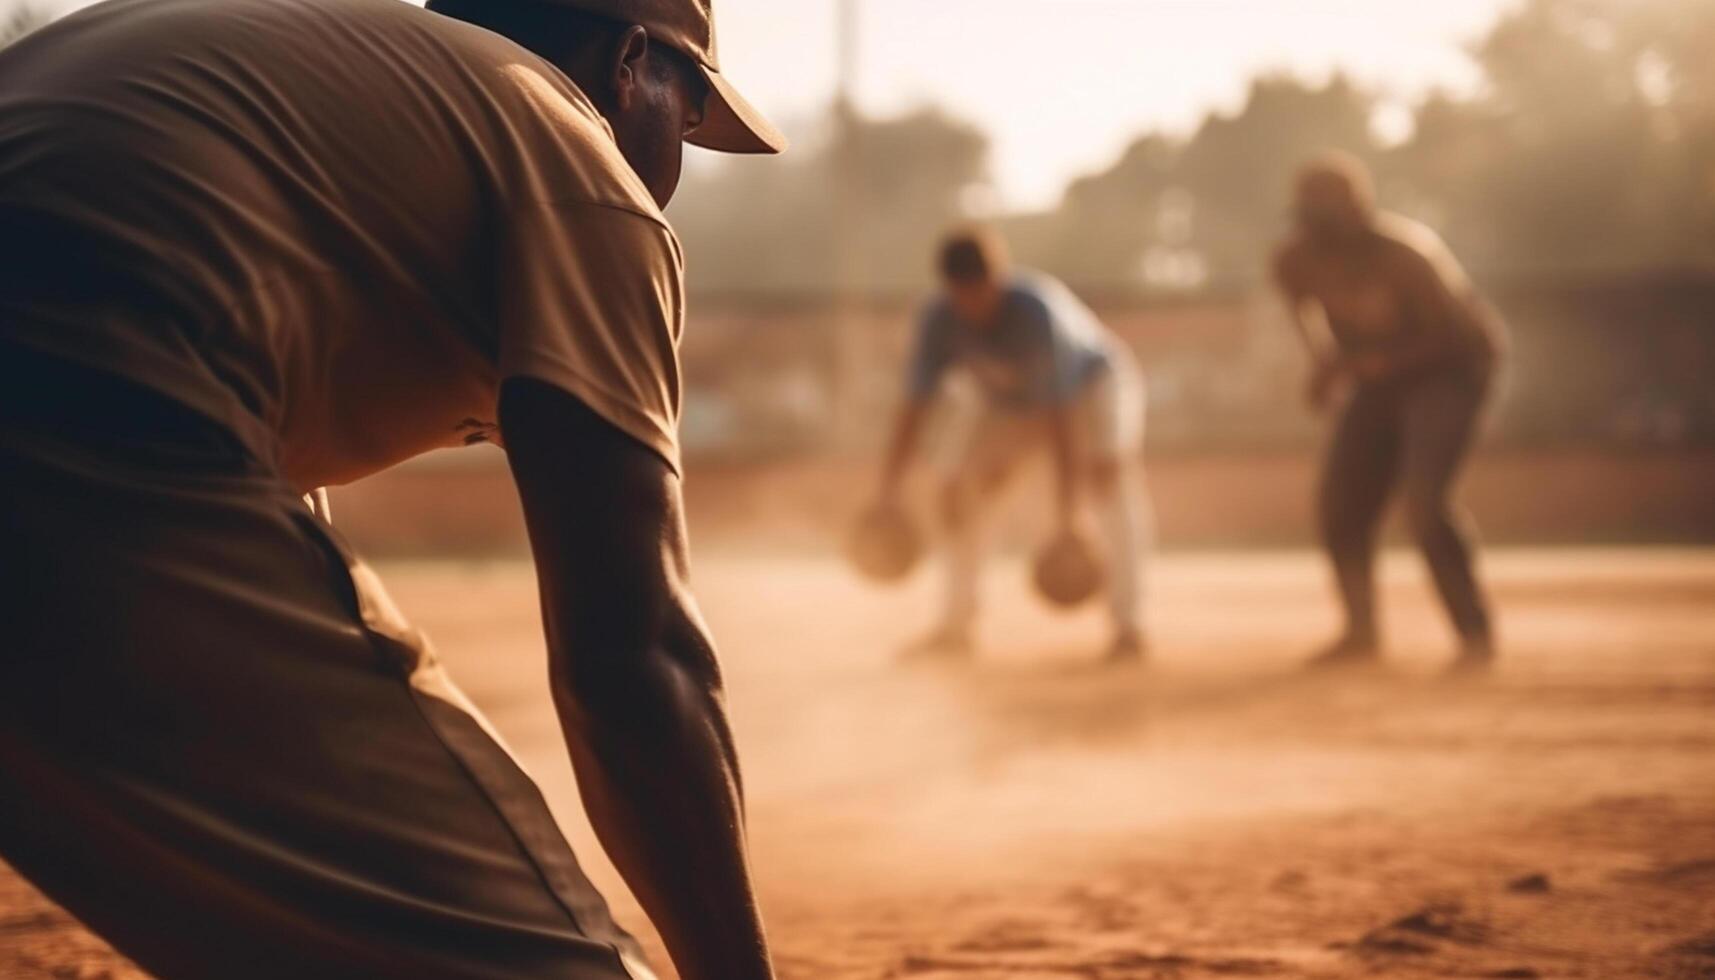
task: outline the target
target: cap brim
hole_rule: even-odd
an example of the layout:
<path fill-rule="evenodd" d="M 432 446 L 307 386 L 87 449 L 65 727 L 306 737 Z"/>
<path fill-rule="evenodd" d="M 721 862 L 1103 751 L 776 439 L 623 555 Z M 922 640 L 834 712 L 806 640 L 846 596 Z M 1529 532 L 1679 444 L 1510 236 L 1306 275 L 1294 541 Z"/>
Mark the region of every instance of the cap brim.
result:
<path fill-rule="evenodd" d="M 699 65 L 711 89 L 702 122 L 687 138 L 688 142 L 714 151 L 745 154 L 778 154 L 787 147 L 787 139 L 716 70 Z"/>

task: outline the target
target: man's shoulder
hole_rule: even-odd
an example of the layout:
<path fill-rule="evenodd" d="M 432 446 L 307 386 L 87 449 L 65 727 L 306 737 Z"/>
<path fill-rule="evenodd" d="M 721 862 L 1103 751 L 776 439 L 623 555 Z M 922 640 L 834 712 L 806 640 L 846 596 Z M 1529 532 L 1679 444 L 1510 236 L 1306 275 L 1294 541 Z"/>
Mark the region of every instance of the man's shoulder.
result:
<path fill-rule="evenodd" d="M 449 125 L 454 144 L 463 146 L 462 164 L 472 169 L 497 220 L 516 224 L 519 236 L 537 234 L 546 227 L 553 236 L 589 242 L 666 269 L 682 269 L 683 260 L 677 236 L 651 194 L 621 153 L 609 124 L 574 81 L 550 61 L 493 31 L 398 0 L 241 0 L 245 3 L 286 4 L 349 22 L 356 52 L 373 52 L 374 64 L 361 70 L 398 74 L 413 80 L 421 95 L 395 111 L 435 115 L 419 123 L 428 128 Z"/>
<path fill-rule="evenodd" d="M 490 130 L 497 139 L 512 143 L 505 152 L 514 155 L 514 172 L 504 174 L 507 196 L 515 202 L 551 205 L 590 204 L 626 210 L 666 227 L 666 218 L 643 183 L 621 153 L 611 129 L 587 95 L 557 67 L 502 38 L 489 35 L 457 50 L 462 70 L 476 73 L 483 110 L 495 113 L 501 123 Z"/>
<path fill-rule="evenodd" d="M 517 173 L 503 175 L 507 199 L 515 206 L 563 207 L 594 206 L 623 211 L 672 231 L 666 216 L 619 149 L 608 126 L 580 92 L 568 82 L 564 88 L 552 84 L 553 80 L 532 72 L 521 72 L 515 80 L 522 105 L 514 103 L 521 116 L 508 138 L 516 141 Z"/>
<path fill-rule="evenodd" d="M 493 164 L 501 168 L 502 189 L 514 204 L 570 205 L 591 204 L 628 211 L 669 228 L 659 207 L 621 154 L 610 126 L 576 83 L 551 62 L 507 38 L 483 28 L 394 0 L 293 0 L 313 4 L 346 4 L 362 11 L 367 26 L 383 35 L 398 34 L 404 43 L 422 47 L 415 62 L 433 93 L 460 111 L 474 112 L 473 131 L 504 145 L 483 147 Z"/>
<path fill-rule="evenodd" d="M 1460 264 L 1442 238 L 1427 225 L 1401 215 L 1386 213 L 1378 216 L 1376 228 L 1393 268 L 1400 274 L 1413 278 L 1432 277 L 1454 287 L 1465 279 L 1465 274 Z"/>
<path fill-rule="evenodd" d="M 1377 214 L 1374 224 L 1374 230 L 1381 243 L 1391 252 L 1402 257 L 1415 257 L 1431 259 L 1447 250 L 1445 244 L 1435 231 L 1421 222 L 1397 213 L 1384 211 Z"/>
<path fill-rule="evenodd" d="M 116 115 L 158 112 L 158 98 L 130 80 L 145 75 L 203 112 L 161 115 L 163 125 L 195 130 L 200 119 L 216 119 L 220 139 L 231 130 L 265 149 L 277 129 L 318 152 L 317 165 L 334 171 L 359 159 L 372 166 L 415 148 L 414 170 L 393 183 L 402 190 L 465 169 L 490 183 L 496 203 L 581 201 L 627 208 L 664 223 L 659 209 L 620 153 L 608 124 L 576 84 L 551 63 L 497 33 L 396 0 L 111 0 L 73 14 L 49 27 L 54 42 L 24 66 L 48 95 L 67 90 L 108 103 Z M 258 119 L 257 134 L 241 132 Z"/>
<path fill-rule="evenodd" d="M 1061 293 L 1069 292 L 1068 288 L 1056 277 L 1040 270 L 1029 268 L 1018 268 L 1013 271 L 1006 286 L 1007 294 L 1042 301 L 1046 301 Z"/>
<path fill-rule="evenodd" d="M 1030 269 L 1019 269 L 1014 272 L 1005 288 L 1005 295 L 1010 307 L 1016 311 L 1033 316 L 1051 316 L 1056 308 L 1072 298 L 1072 292 L 1061 281 L 1047 273 Z"/>

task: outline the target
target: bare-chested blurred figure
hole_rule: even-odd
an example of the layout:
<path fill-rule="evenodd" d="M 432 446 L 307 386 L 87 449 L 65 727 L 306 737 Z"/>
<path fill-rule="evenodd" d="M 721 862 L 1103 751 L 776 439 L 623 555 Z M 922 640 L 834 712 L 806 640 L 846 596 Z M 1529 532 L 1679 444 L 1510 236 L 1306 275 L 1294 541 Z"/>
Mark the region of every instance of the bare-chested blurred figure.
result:
<path fill-rule="evenodd" d="M 1345 632 L 1312 662 L 1318 667 L 1370 662 L 1380 655 L 1374 592 L 1374 562 L 1380 517 L 1396 489 L 1402 492 L 1411 527 L 1461 641 L 1458 668 L 1485 668 L 1495 656 L 1491 615 L 1476 573 L 1470 524 L 1451 499 L 1457 476 L 1474 442 L 1501 352 L 1501 324 L 1442 241 L 1421 224 L 1376 209 L 1369 174 L 1356 159 L 1331 154 L 1304 167 L 1296 183 L 1296 229 L 1274 256 L 1274 275 L 1314 361 L 1307 397 L 1318 410 L 1340 405 L 1321 478 L 1318 507 L 1325 545 L 1332 560 L 1346 619 Z"/>

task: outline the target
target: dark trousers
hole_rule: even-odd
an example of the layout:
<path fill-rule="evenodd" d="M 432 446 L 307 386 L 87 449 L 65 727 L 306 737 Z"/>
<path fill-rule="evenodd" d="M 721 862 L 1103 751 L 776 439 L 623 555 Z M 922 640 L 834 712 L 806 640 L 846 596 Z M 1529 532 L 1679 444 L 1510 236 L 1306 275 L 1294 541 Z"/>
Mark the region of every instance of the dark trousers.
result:
<path fill-rule="evenodd" d="M 1456 479 L 1473 444 L 1490 391 L 1493 372 L 1485 366 L 1444 371 L 1390 384 L 1360 386 L 1337 421 L 1323 469 L 1319 497 L 1319 517 L 1325 545 L 1331 558 L 1350 634 L 1371 638 L 1376 632 L 1374 565 L 1380 519 L 1396 489 L 1402 491 L 1409 524 L 1427 562 L 1441 598 L 1458 633 L 1467 641 L 1487 640 L 1491 627 L 1487 604 L 1475 574 L 1473 552 L 1474 528 L 1451 499 Z"/>
<path fill-rule="evenodd" d="M 0 726 L 0 853 L 26 877 L 150 973 L 175 980 L 412 978 L 642 980 L 652 976 L 577 864 L 536 786 L 440 669 L 426 640 L 399 615 L 374 576 L 269 465 L 247 456 L 224 431 L 141 389 L 0 346 Z"/>

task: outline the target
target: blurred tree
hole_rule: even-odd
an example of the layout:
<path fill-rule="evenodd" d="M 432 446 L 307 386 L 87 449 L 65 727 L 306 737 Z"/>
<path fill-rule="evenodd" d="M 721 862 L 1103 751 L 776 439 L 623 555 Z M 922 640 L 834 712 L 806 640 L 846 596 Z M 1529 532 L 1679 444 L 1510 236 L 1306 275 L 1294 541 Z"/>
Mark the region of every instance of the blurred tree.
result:
<path fill-rule="evenodd" d="M 976 127 L 932 109 L 890 119 L 870 119 L 854 114 L 793 153 L 772 160 L 747 160 L 733 167 L 723 163 L 691 175 L 670 214 L 693 260 L 687 273 L 693 289 L 732 291 L 822 291 L 833 287 L 842 275 L 856 274 L 859 288 L 891 292 L 919 288 L 929 282 L 931 245 L 945 226 L 969 215 L 972 191 L 985 183 L 988 141 Z M 852 235 L 852 270 L 840 270 L 836 235 Z M 852 196 L 841 208 L 835 196 L 842 192 Z"/>
<path fill-rule="evenodd" d="M 1321 85 L 1278 74 L 1257 78 L 1238 112 L 1209 114 L 1189 136 L 1141 133 L 1110 168 L 1073 180 L 1055 210 L 1003 219 L 1021 259 L 1100 291 L 1187 290 L 1255 284 L 1270 245 L 1284 230 L 1291 175 L 1302 161 L 1324 148 L 1344 148 L 1375 165 L 1383 204 L 1421 218 L 1443 231 L 1466 261 L 1486 274 L 1626 271 L 1709 266 L 1715 255 L 1715 0 L 1521 0 L 1470 48 L 1485 83 L 1473 98 L 1433 93 L 1414 109 L 1411 131 L 1396 145 L 1383 146 L 1375 136 L 1376 99 L 1339 74 Z M 692 284 L 705 289 L 823 291 L 840 281 L 840 255 L 847 255 L 862 288 L 894 292 L 927 282 L 926 253 L 939 229 L 970 211 L 970 189 L 985 181 L 987 142 L 970 124 L 928 110 L 886 121 L 836 114 L 822 138 L 784 159 L 701 172 L 673 213 L 693 257 Z M 835 248 L 836 234 L 852 234 L 854 259 Z M 843 185 L 853 197 L 842 210 L 832 197 Z"/>
<path fill-rule="evenodd" d="M 1181 145 L 1159 134 L 1149 134 L 1133 142 L 1109 170 L 1073 181 L 1065 193 L 1058 211 L 1042 220 L 1014 222 L 1008 231 L 1022 260 L 1084 282 L 1131 284 L 1148 247 L 1160 237 L 1154 225 L 1163 203 L 1174 191 Z"/>
<path fill-rule="evenodd" d="M 1077 281 L 1111 290 L 1179 289 L 1253 281 L 1261 272 L 1263 256 L 1284 225 L 1290 176 L 1305 158 L 1334 146 L 1373 160 L 1378 154 L 1369 130 L 1374 107 L 1370 97 L 1338 74 L 1320 88 L 1287 76 L 1268 76 L 1252 82 L 1245 105 L 1234 115 L 1210 114 L 1188 140 L 1176 141 L 1158 133 L 1141 136 L 1109 170 L 1074 181 L 1054 215 L 1015 223 L 1026 239 L 1020 251 L 1027 259 Z"/>
<path fill-rule="evenodd" d="M 1699 266 L 1715 261 L 1715 41 L 1715 2 L 1684 0 L 1528 0 L 1500 19 L 1471 52 L 1486 81 L 1480 96 L 1463 101 L 1435 92 L 1416 107 L 1411 135 L 1396 148 L 1379 147 L 1372 128 L 1377 106 L 1367 93 L 1338 76 L 1320 88 L 1280 75 L 1255 80 L 1245 106 L 1235 115 L 1210 114 L 1187 141 L 1146 133 L 1110 169 L 1072 182 L 1058 210 L 1009 222 L 1028 259 L 1090 286 L 1194 287 L 1182 255 L 1191 254 L 1203 282 L 1216 285 L 1254 282 L 1268 244 L 1282 232 L 1291 174 L 1300 162 L 1321 148 L 1339 147 L 1370 161 L 1377 170 L 1383 203 L 1439 226 L 1471 265 L 1493 272 L 1612 272 Z"/>
<path fill-rule="evenodd" d="M 1715 5 L 1674 0 L 1531 0 L 1501 20 L 1472 51 L 1489 85 L 1481 98 L 1462 106 L 1437 97 L 1420 107 L 1416 134 L 1390 160 L 1389 170 L 1416 204 L 1441 217 L 1445 232 L 1474 265 L 1521 272 L 1623 270 L 1679 265 L 1710 259 L 1715 203 L 1710 100 L 1715 88 L 1707 54 L 1715 48 Z"/>
<path fill-rule="evenodd" d="M 1329 148 L 1338 148 L 1373 161 L 1377 151 L 1369 128 L 1375 105 L 1369 95 L 1339 75 L 1318 89 L 1290 77 L 1276 76 L 1254 81 L 1244 110 L 1230 118 L 1211 114 L 1186 146 L 1180 164 L 1183 185 L 1196 201 L 1199 218 L 1192 242 L 1204 254 L 1215 282 L 1252 281 L 1261 275 L 1267 253 L 1286 226 L 1291 177 L 1307 158 Z"/>

